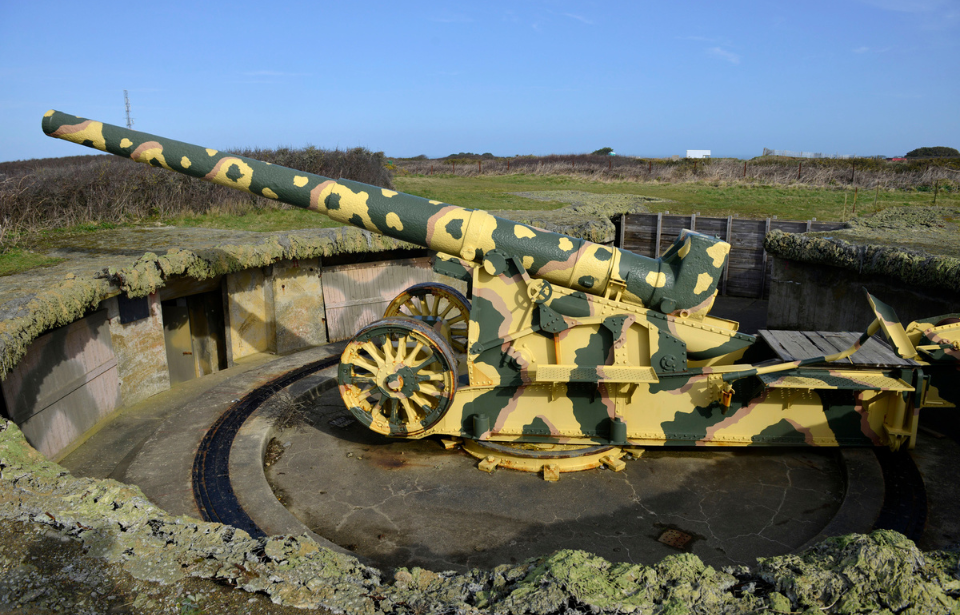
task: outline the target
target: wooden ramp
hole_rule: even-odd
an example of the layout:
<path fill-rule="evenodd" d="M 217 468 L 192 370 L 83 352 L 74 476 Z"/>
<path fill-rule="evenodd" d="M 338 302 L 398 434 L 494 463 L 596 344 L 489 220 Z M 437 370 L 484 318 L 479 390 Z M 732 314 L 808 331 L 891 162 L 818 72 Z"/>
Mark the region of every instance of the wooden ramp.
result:
<path fill-rule="evenodd" d="M 758 334 L 776 353 L 781 360 L 790 361 L 832 354 L 845 350 L 856 342 L 861 334 L 854 332 L 786 331 L 759 330 Z M 828 365 L 892 368 L 918 365 L 915 361 L 899 358 L 887 343 L 876 337 L 871 337 L 860 349 L 849 358 L 830 363 Z"/>

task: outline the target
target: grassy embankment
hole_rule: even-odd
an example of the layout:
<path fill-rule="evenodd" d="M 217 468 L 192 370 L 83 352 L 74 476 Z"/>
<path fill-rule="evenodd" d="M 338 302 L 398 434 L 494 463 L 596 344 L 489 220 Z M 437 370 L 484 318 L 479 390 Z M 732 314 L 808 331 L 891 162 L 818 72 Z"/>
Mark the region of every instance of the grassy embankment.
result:
<path fill-rule="evenodd" d="M 704 216 L 777 217 L 781 219 L 797 219 L 839 220 L 853 217 L 854 188 L 742 184 L 712 185 L 708 183 L 680 183 L 591 181 L 564 176 L 518 175 L 477 176 L 469 177 L 435 175 L 427 177 L 394 177 L 394 184 L 401 191 L 468 207 L 493 210 L 516 209 L 549 209 L 561 207 L 564 203 L 535 201 L 510 193 L 546 190 L 576 190 L 606 194 L 632 194 L 668 199 L 670 203 L 651 203 L 650 208 L 654 212 L 665 211 L 678 214 L 699 213 Z M 933 194 L 929 192 L 894 190 L 871 190 L 857 189 L 857 215 L 865 215 L 894 206 L 933 205 Z M 960 206 L 960 193 L 942 191 L 937 196 L 937 205 Z"/>

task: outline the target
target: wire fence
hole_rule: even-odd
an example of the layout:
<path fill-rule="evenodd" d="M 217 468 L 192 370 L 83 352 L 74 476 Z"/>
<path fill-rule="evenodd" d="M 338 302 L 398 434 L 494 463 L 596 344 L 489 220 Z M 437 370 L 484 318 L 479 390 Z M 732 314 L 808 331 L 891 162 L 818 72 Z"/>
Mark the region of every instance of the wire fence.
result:
<path fill-rule="evenodd" d="M 775 149 L 764 148 L 762 156 L 777 156 L 799 158 L 810 158 L 819 159 L 823 158 L 830 159 L 850 159 L 857 158 L 857 155 L 826 154 L 811 152 L 805 152 L 801 151 L 797 152 L 788 150 L 773 150 Z"/>

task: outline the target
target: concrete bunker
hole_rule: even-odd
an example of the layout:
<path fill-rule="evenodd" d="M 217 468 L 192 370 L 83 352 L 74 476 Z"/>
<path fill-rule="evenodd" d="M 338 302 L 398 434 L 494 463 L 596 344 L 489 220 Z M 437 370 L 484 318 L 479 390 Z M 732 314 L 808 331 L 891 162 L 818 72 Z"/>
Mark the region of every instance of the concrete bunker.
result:
<path fill-rule="evenodd" d="M 26 373 L 29 365 L 45 365 L 41 372 L 53 373 L 62 367 L 59 360 L 52 366 L 37 359 L 46 347 L 46 357 L 65 356 L 73 346 L 88 349 L 95 357 L 57 378 L 66 383 L 40 398 L 61 401 L 72 394 L 70 401 L 84 398 L 97 386 L 109 390 L 109 377 L 117 381 L 114 397 L 102 396 L 106 401 L 93 415 L 93 424 L 124 405 L 136 403 L 149 396 L 148 391 L 159 391 L 171 387 L 170 369 L 167 360 L 168 346 L 164 337 L 164 305 L 187 308 L 191 348 L 196 342 L 210 345 L 216 345 L 216 334 L 205 338 L 189 319 L 191 303 L 209 306 L 213 295 L 218 293 L 223 299 L 223 355 L 217 347 L 216 365 L 221 366 L 220 357 L 226 355 L 228 363 L 241 363 L 263 353 L 284 354 L 309 345 L 306 340 L 332 341 L 330 321 L 335 309 L 369 309 L 377 318 L 379 310 L 370 306 L 374 297 L 342 297 L 334 302 L 325 290 L 311 295 L 314 323 L 318 312 L 324 314 L 323 338 L 319 337 L 321 329 L 293 331 L 283 300 L 291 287 L 301 288 L 312 282 L 303 278 L 315 275 L 321 287 L 338 272 L 355 284 L 361 271 L 368 269 L 385 271 L 366 271 L 363 275 L 385 281 L 396 273 L 390 265 L 344 262 L 358 257 L 346 255 L 339 261 L 325 254 L 316 257 L 316 271 L 309 271 L 310 258 L 280 258 L 248 269 L 220 272 L 199 282 L 182 273 L 165 278 L 165 284 L 145 295 L 148 315 L 122 324 L 119 294 L 123 292 L 122 283 L 116 283 L 103 294 L 113 294 L 95 302 L 100 309 L 86 314 L 75 323 L 47 333 L 28 349 L 16 368 Z M 49 417 L 63 416 L 55 402 L 42 407 L 34 406 L 24 422 L 25 427 L 51 425 L 60 426 L 59 439 L 40 442 L 56 452 L 49 457 L 60 457 L 90 428 L 80 419 L 42 421 Z M 26 389 L 3 384 L 7 413 Z M 120 357 L 141 358 L 140 362 L 121 368 Z M 21 382 L 45 383 L 47 379 L 28 374 Z M 130 340 L 135 329 L 145 345 L 135 346 Z M 193 359 L 198 375 L 209 375 L 206 371 L 200 372 L 199 360 Z M 409 262 L 424 257 L 407 254 Z M 114 336 L 111 326 L 117 327 L 120 332 Z M 216 319 L 206 316 L 209 334 L 209 321 Z M 350 315 L 354 322 L 363 318 Z M 401 284 L 410 285 L 409 277 Z M 414 262 L 407 267 L 418 269 Z M 177 306 L 178 299 L 187 305 Z M 413 276 L 414 281 L 427 281 Z"/>

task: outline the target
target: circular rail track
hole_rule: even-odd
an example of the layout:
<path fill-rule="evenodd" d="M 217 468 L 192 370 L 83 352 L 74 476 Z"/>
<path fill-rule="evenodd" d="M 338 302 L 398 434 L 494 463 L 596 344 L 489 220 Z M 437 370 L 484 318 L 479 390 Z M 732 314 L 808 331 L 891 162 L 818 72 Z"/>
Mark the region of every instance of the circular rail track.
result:
<path fill-rule="evenodd" d="M 305 377 L 339 363 L 339 355 L 313 362 L 291 371 L 249 392 L 225 411 L 206 433 L 200 443 L 194 461 L 192 473 L 193 490 L 196 503 L 204 520 L 224 523 L 245 531 L 253 537 L 263 537 L 264 533 L 242 508 L 232 487 L 229 476 L 229 455 L 236 435 L 247 418 L 266 401 L 277 392 Z"/>

